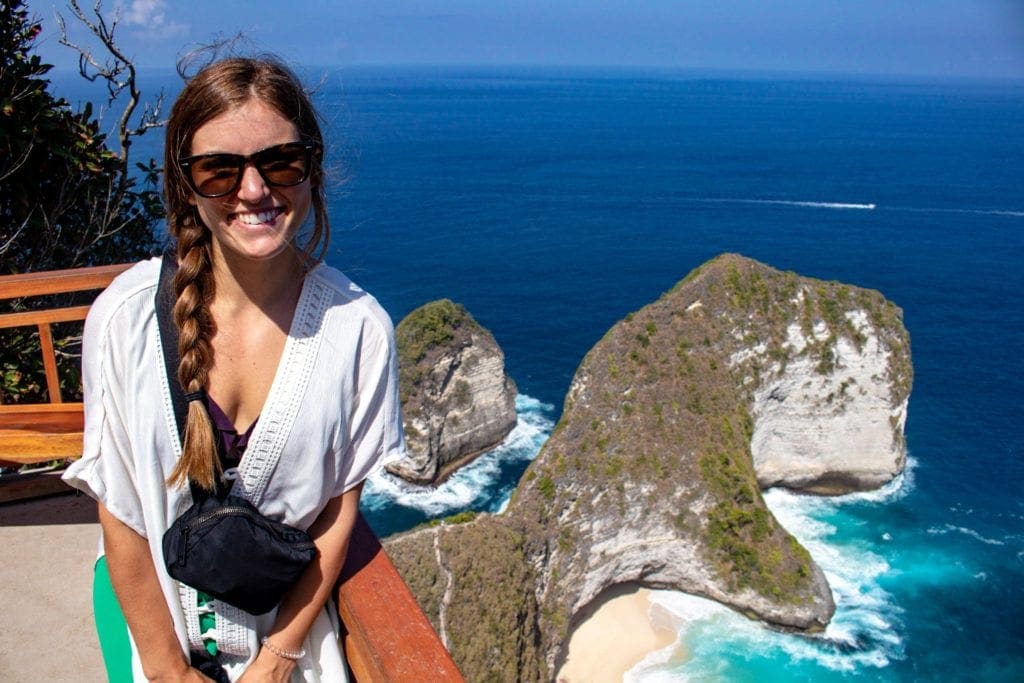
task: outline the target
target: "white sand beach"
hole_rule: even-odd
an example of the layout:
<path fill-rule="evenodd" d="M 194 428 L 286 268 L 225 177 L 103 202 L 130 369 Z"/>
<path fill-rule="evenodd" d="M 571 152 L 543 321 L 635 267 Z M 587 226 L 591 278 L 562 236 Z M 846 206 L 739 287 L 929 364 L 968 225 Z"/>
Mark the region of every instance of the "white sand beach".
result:
<path fill-rule="evenodd" d="M 608 599 L 587 609 L 581 622 L 570 635 L 568 657 L 555 679 L 560 683 L 621 683 L 623 675 L 651 653 L 668 647 L 676 642 L 677 634 L 668 614 L 657 614 L 656 610 L 664 609 L 650 601 L 651 591 L 634 586 L 625 586 L 609 592 Z"/>
<path fill-rule="evenodd" d="M 85 496 L 65 495 L 24 502 L 0 504 L 0 546 L 3 550 L 0 574 L 0 677 L 5 683 L 70 682 L 100 682 L 106 679 L 92 615 L 92 571 L 99 534 L 95 503 Z"/>

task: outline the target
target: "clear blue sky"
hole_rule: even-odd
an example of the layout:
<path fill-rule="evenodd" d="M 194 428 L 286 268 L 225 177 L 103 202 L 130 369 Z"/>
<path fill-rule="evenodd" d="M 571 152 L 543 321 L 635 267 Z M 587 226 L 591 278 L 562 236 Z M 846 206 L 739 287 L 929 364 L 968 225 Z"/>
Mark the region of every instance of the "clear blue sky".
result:
<path fill-rule="evenodd" d="M 657 66 L 690 69 L 810 72 L 857 75 L 1024 78 L 1024 0 L 565 0 L 348 0 L 312 2 L 273 0 L 105 0 L 106 10 L 121 6 L 120 43 L 143 67 L 172 67 L 177 54 L 219 36 L 244 32 L 258 48 L 276 53 L 299 66 L 363 64 L 486 64 Z M 60 68 L 74 68 L 75 56 L 56 43 L 54 8 L 67 12 L 63 2 L 28 0 L 29 9 L 45 21 L 41 55 Z M 94 0 L 81 0 L 90 9 Z"/>

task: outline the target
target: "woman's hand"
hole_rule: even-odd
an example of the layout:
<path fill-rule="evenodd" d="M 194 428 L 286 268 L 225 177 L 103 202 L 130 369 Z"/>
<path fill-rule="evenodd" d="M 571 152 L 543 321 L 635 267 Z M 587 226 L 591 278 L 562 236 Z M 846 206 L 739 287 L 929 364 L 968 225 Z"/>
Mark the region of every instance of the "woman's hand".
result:
<path fill-rule="evenodd" d="M 317 615 L 321 613 L 344 563 L 350 537 L 357 516 L 362 483 L 345 493 L 330 500 L 308 530 L 319 553 L 305 570 L 295 585 L 287 592 L 279 606 L 274 626 L 269 633 L 271 647 L 262 647 L 254 662 L 246 669 L 238 683 L 286 682 L 296 665 L 295 661 L 274 652 L 278 648 L 285 654 L 299 651 Z"/>
<path fill-rule="evenodd" d="M 263 647 L 253 662 L 242 674 L 236 683 L 287 683 L 290 679 L 291 672 L 297 666 L 295 661 L 281 657 Z"/>

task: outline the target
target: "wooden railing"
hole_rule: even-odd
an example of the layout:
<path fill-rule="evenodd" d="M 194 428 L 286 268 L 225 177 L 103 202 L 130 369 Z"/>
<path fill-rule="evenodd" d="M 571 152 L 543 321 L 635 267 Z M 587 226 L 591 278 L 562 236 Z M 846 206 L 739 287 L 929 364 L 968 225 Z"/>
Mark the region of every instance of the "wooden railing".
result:
<path fill-rule="evenodd" d="M 7 466 L 29 464 L 79 456 L 81 452 L 83 421 L 82 403 L 66 402 L 61 390 L 52 330 L 52 324 L 83 321 L 89 309 L 88 305 L 0 313 L 0 329 L 31 327 L 37 328 L 49 402 L 41 404 L 0 404 L 0 463 Z M 119 274 L 128 268 L 130 264 L 0 276 L 0 300 L 27 299 L 40 296 L 102 290 Z"/>
<path fill-rule="evenodd" d="M 346 657 L 355 681 L 379 683 L 455 683 L 464 680 L 452 658 L 367 523 L 360 515 L 353 533 L 347 557 L 335 595 L 343 630 L 343 641 Z"/>
<path fill-rule="evenodd" d="M 351 540 L 348 555 L 335 594 L 343 630 L 342 640 L 354 682 L 361 683 L 456 683 L 465 680 L 366 521 L 360 515 Z M 0 329 L 34 325 L 39 331 L 49 403 L 26 405 L 0 405 L 0 463 L 25 464 L 81 456 L 83 414 L 82 403 L 64 402 L 59 383 L 51 323 L 83 320 L 90 306 L 69 307 L 0 314 Z M 121 265 L 7 276 L 0 276 L 0 300 L 103 289 L 130 264 Z M 18 483 L 0 478 L 0 502 L 20 497 L 70 491 L 58 478 L 50 478 L 44 487 L 37 483 Z"/>

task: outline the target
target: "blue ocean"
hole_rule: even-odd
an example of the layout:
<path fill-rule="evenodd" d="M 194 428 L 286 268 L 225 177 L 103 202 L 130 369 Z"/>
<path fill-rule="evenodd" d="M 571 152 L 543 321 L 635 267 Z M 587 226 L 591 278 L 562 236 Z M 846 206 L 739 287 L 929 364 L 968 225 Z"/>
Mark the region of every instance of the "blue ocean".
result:
<path fill-rule="evenodd" d="M 664 71 L 360 68 L 318 70 L 319 98 L 331 142 L 333 239 L 328 260 L 378 297 L 396 321 L 420 304 L 445 296 L 461 303 L 497 337 L 519 389 L 519 425 L 506 442 L 434 490 L 420 490 L 377 478 L 365 495 L 365 512 L 381 536 L 466 509 L 499 511 L 556 422 L 573 373 L 584 355 L 616 321 L 657 298 L 694 268 L 721 252 L 737 252 L 786 271 L 878 289 L 903 309 L 912 344 L 915 375 L 906 431 L 910 463 L 904 475 L 880 491 L 825 500 L 772 491 L 765 496 L 776 515 L 811 551 L 828 576 L 839 609 L 827 632 L 813 637 L 775 633 L 708 601 L 676 594 L 655 595 L 679 621 L 678 648 L 652 655 L 627 676 L 631 681 L 1024 681 L 1024 437 L 1024 119 L 1024 84 L 729 77 Z"/>

